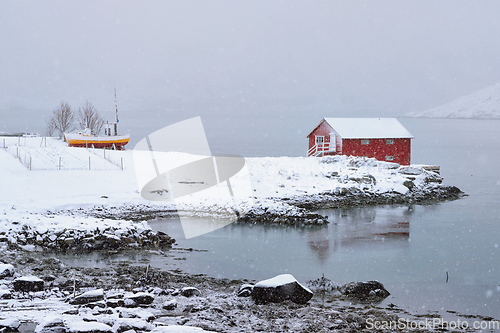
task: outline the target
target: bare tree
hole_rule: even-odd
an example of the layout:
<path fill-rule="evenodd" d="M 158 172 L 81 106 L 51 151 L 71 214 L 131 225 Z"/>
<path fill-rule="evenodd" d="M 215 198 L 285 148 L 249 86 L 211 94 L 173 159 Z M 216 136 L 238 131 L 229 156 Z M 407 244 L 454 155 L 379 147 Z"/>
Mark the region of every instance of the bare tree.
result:
<path fill-rule="evenodd" d="M 46 129 L 45 129 L 47 137 L 52 137 L 53 135 L 56 130 L 55 122 L 53 118 L 50 118 L 52 119 L 46 120 Z"/>
<path fill-rule="evenodd" d="M 79 108 L 78 115 L 78 122 L 82 130 L 83 129 L 89 129 L 93 135 L 98 135 L 100 132 L 104 124 L 104 120 L 95 108 L 91 103 L 87 101 L 83 106 Z"/>
<path fill-rule="evenodd" d="M 53 114 L 51 119 L 49 122 L 50 126 L 54 126 L 54 131 L 59 131 L 59 136 L 61 139 L 64 135 L 64 133 L 70 131 L 74 129 L 74 114 L 69 104 L 61 101 L 61 105 L 57 109 L 53 110 Z"/>

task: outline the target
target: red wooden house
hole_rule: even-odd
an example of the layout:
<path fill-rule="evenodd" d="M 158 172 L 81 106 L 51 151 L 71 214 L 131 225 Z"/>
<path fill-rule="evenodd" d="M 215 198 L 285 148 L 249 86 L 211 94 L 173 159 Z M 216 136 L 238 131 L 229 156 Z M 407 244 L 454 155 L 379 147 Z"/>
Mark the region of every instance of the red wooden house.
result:
<path fill-rule="evenodd" d="M 325 118 L 308 134 L 309 144 L 308 156 L 345 155 L 373 157 L 381 161 L 385 161 L 394 162 L 403 165 L 409 165 L 411 158 L 411 140 L 413 137 L 401 124 L 396 118 Z"/>

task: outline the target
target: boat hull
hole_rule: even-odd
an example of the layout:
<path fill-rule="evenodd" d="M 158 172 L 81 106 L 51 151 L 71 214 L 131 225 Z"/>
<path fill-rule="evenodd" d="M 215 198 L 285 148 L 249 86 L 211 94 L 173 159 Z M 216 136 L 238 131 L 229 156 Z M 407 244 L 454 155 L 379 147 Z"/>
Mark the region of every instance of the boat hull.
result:
<path fill-rule="evenodd" d="M 115 136 L 103 136 L 99 137 L 82 135 L 81 134 L 65 133 L 65 137 L 67 142 L 70 147 L 85 147 L 89 148 L 93 146 L 93 147 L 98 148 L 113 148 L 113 145 L 117 149 L 122 149 L 129 141 L 130 137 L 129 135 Z"/>

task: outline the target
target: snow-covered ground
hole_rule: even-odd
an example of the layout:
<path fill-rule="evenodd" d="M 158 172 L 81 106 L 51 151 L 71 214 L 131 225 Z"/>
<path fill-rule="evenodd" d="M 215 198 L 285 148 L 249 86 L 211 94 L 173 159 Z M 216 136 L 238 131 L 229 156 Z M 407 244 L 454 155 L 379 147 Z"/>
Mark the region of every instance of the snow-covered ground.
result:
<path fill-rule="evenodd" d="M 29 251 L 35 247 L 26 240 L 28 233 L 38 245 L 65 237 L 64 242 L 74 241 L 75 236 L 88 237 L 98 230 L 105 230 L 105 236 L 112 240 L 132 234 L 139 234 L 150 229 L 145 221 L 131 220 L 122 212 L 129 212 L 137 207 L 163 211 L 168 210 L 177 210 L 184 214 L 208 216 L 217 219 L 236 206 L 238 210 L 256 215 L 301 215 L 306 209 L 287 203 L 301 198 L 319 196 L 325 193 L 345 193 L 353 190 L 359 193 L 405 195 L 413 188 L 423 188 L 442 180 L 438 175 L 424 170 L 418 166 L 402 167 L 394 163 L 380 162 L 373 159 L 342 156 L 323 158 L 280 157 L 247 158 L 243 170 L 230 180 L 234 196 L 228 195 L 227 183 L 175 200 L 150 202 L 141 197 L 141 188 L 152 176 L 144 176 L 143 163 L 150 162 L 134 159 L 133 151 L 107 151 L 68 147 L 62 142 L 56 139 L 0 137 L 0 156 L 0 242 L 17 243 Z M 0 323 L 16 325 L 19 320 L 41 322 L 44 317 L 50 325 L 63 320 L 72 332 L 79 332 L 78 327 L 91 326 L 99 323 L 72 322 L 80 317 L 60 315 L 68 309 L 68 304 L 61 301 L 65 294 L 58 298 L 57 290 L 51 292 L 49 299 L 37 294 L 30 300 L 8 300 L 9 304 L 21 311 L 11 312 L 6 315 L 0 314 Z M 179 166 L 200 158 L 178 153 L 166 153 L 161 156 L 164 163 Z M 188 332 L 192 328 L 171 326 L 168 328 L 157 328 L 154 332 Z M 0 291 L 7 293 L 8 285 L 0 283 Z M 108 217 L 99 216 L 98 211 L 105 211 Z M 16 263 L 3 260 L 6 265 Z M 201 330 L 192 327 L 193 332 Z"/>
<path fill-rule="evenodd" d="M 459 118 L 482 119 L 500 119 L 500 82 L 486 88 L 471 94 L 459 98 L 443 105 L 431 108 L 427 110 L 408 113 L 404 116 L 411 117 L 436 118 Z"/>

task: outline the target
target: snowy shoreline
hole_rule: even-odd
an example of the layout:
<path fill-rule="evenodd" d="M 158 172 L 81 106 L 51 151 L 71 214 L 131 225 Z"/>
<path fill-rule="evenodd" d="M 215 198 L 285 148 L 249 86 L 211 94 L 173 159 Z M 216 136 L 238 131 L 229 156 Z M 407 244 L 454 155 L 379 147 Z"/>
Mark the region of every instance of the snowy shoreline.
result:
<path fill-rule="evenodd" d="M 0 150 L 0 171 L 2 175 L 2 190 L 0 194 L 0 238 L 22 246 L 38 246 L 50 248 L 85 250 L 151 246 L 168 246 L 172 241 L 167 236 L 152 231 L 146 222 L 153 219 L 183 216 L 204 219 L 223 219 L 229 217 L 244 223 L 272 223 L 280 225 L 321 225 L 329 223 L 326 217 L 316 214 L 314 210 L 325 208 L 348 208 L 367 205 L 432 203 L 440 201 L 457 199 L 466 194 L 455 187 L 442 184 L 442 177 L 419 166 L 402 166 L 369 158 L 340 156 L 318 158 L 280 157 L 247 158 L 245 168 L 231 180 L 234 197 L 228 195 L 228 185 L 222 184 L 172 202 L 153 202 L 143 199 L 140 194 L 141 182 L 145 182 L 143 173 L 136 171 L 144 163 L 135 159 L 132 151 L 109 151 L 67 147 L 60 140 L 48 139 L 41 142 L 36 138 L 7 138 L 7 148 Z M 172 153 L 162 156 L 167 162 L 178 166 L 197 158 L 186 154 Z M 235 210 L 242 213 L 235 216 Z"/>

